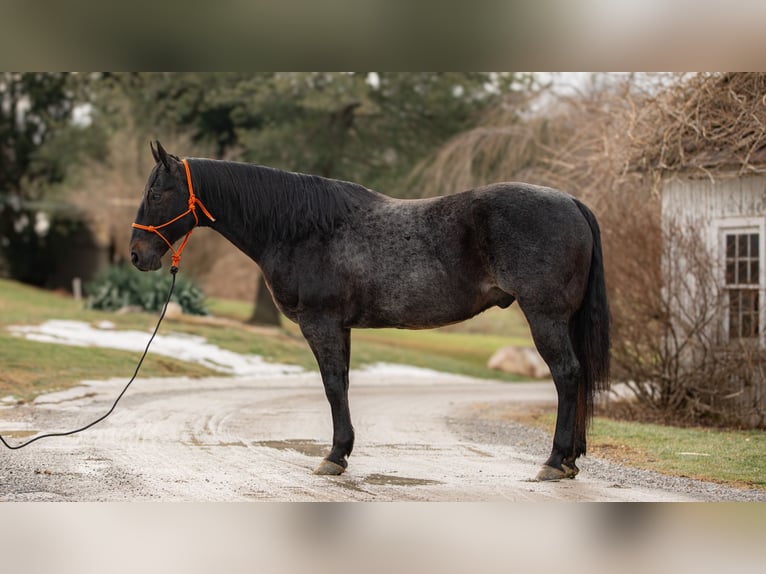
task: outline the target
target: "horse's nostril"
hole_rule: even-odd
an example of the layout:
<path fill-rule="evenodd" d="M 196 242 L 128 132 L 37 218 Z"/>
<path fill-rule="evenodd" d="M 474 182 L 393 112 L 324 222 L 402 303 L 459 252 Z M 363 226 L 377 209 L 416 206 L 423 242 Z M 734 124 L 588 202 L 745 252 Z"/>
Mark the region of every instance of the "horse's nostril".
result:
<path fill-rule="evenodd" d="M 138 261 L 138 256 L 136 252 L 132 250 L 131 255 L 131 261 L 133 265 L 137 265 Z"/>

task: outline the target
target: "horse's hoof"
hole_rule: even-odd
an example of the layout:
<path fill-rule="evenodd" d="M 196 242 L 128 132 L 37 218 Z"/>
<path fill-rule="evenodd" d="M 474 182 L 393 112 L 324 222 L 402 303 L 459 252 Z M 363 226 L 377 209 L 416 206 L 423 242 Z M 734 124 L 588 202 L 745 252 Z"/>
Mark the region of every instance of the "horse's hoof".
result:
<path fill-rule="evenodd" d="M 543 465 L 537 475 L 535 481 L 555 481 L 560 480 L 567 477 L 565 471 L 547 465 Z"/>
<path fill-rule="evenodd" d="M 344 467 L 334 462 L 324 459 L 320 464 L 313 472 L 313 474 L 318 475 L 331 475 L 335 476 L 340 475 L 345 471 Z"/>
<path fill-rule="evenodd" d="M 572 479 L 576 477 L 579 472 L 579 468 L 573 463 L 570 464 L 562 463 L 562 465 L 565 474 L 565 478 L 569 478 Z"/>

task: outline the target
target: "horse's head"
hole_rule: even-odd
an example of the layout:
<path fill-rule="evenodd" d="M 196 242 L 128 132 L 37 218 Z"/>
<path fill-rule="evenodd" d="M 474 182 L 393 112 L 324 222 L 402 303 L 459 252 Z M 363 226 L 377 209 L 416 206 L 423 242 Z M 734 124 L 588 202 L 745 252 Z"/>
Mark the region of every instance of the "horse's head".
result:
<path fill-rule="evenodd" d="M 137 213 L 134 227 L 130 243 L 130 254 L 132 263 L 142 271 L 155 270 L 161 267 L 160 259 L 173 243 L 193 229 L 196 217 L 181 217 L 175 221 L 174 219 L 188 210 L 190 196 L 184 166 L 178 157 L 168 154 L 158 140 L 155 147 L 149 144 L 156 163 L 147 182 L 142 200 Z M 160 233 L 143 229 L 149 226 L 156 228 Z"/>

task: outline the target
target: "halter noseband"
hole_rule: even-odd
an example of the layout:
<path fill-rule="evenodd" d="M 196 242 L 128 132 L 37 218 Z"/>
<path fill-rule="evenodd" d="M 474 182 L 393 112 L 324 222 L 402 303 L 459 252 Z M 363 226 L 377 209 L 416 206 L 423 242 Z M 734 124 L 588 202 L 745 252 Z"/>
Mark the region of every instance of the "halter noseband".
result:
<path fill-rule="evenodd" d="M 172 257 L 173 267 L 177 268 L 183 251 L 190 236 L 195 227 L 199 225 L 199 220 L 196 211 L 198 205 L 205 215 L 212 223 L 216 220 L 208 211 L 199 199 L 194 194 L 191 175 L 188 162 L 185 158 L 182 162 L 185 168 L 189 193 L 188 208 L 185 212 L 166 222 L 157 226 L 147 226 L 133 222 L 131 227 L 157 234 L 168 246 L 173 254 Z M 158 230 L 170 225 L 188 215 L 190 212 L 195 218 L 195 224 L 185 236 L 179 248 L 175 250 L 171 242 Z"/>

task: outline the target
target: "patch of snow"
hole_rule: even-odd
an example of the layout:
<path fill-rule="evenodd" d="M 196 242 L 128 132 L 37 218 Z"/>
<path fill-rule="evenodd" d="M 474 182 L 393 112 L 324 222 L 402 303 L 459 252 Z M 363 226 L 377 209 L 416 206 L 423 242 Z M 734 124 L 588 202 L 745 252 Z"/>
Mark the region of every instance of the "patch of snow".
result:
<path fill-rule="evenodd" d="M 350 374 L 353 387 L 382 385 L 389 386 L 410 386 L 414 384 L 421 385 L 442 387 L 448 384 L 487 383 L 486 379 L 478 379 L 462 375 L 402 364 L 379 362 L 362 366 L 361 368 L 352 370 Z"/>
<path fill-rule="evenodd" d="M 208 342 L 202 337 L 184 334 L 157 334 L 150 348 L 150 354 L 156 354 L 202 365 L 215 371 L 229 375 L 263 379 L 273 379 L 284 374 L 310 374 L 298 366 L 266 362 L 261 356 L 241 354 L 221 348 Z M 81 321 L 51 320 L 40 325 L 9 326 L 8 330 L 15 335 L 35 341 L 85 347 L 90 346 L 123 350 L 141 353 L 149 340 L 150 332 L 131 330 L 117 330 L 111 321 L 101 321 L 94 326 Z M 442 380 L 446 378 L 465 379 L 457 375 L 451 375 L 430 369 L 406 365 L 386 363 L 375 363 L 354 371 L 363 376 L 363 380 L 376 379 L 394 382 L 399 379 L 405 380 L 420 379 Z M 63 400 L 57 396 L 55 400 Z"/>
<path fill-rule="evenodd" d="M 206 341 L 203 337 L 179 334 L 159 335 L 155 337 L 149 352 L 202 365 L 218 372 L 241 376 L 256 377 L 272 376 L 278 374 L 304 372 L 301 367 L 266 362 L 262 357 L 255 355 L 244 355 L 223 349 Z M 76 346 L 89 346 L 142 352 L 146 345 L 150 335 L 146 332 L 131 330 L 107 330 L 96 328 L 85 322 L 64 320 L 52 320 L 36 326 L 12 326 L 8 328 L 13 334 L 30 340 Z"/>
<path fill-rule="evenodd" d="M 394 376 L 421 378 L 431 378 L 435 376 L 443 376 L 444 373 L 429 369 L 407 365 L 378 362 L 370 365 L 363 366 L 359 371 L 371 375 Z"/>

